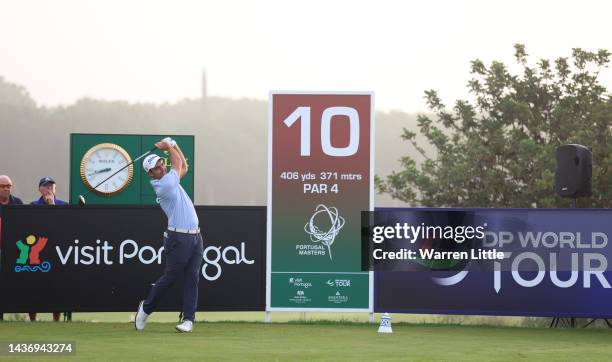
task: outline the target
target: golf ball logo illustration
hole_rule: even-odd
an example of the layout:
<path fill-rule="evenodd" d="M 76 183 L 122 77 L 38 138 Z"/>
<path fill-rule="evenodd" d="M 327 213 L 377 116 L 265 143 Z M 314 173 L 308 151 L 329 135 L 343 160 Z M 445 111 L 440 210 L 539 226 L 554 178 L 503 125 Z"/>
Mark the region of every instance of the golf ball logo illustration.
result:
<path fill-rule="evenodd" d="M 319 242 L 323 245 L 327 247 L 330 260 L 333 260 L 331 250 L 331 245 L 333 244 L 336 237 L 344 225 L 345 223 L 345 219 L 339 215 L 337 208 L 333 207 L 328 207 L 320 203 L 315 209 L 314 213 L 304 227 L 305 232 L 310 236 L 310 240 L 315 243 Z"/>

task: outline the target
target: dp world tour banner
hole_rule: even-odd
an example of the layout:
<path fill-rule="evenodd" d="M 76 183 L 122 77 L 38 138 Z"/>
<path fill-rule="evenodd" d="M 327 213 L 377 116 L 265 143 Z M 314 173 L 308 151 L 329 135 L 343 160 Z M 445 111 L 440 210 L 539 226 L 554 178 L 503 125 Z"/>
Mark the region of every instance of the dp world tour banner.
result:
<path fill-rule="evenodd" d="M 268 200 L 268 258 L 267 281 L 267 310 L 324 310 L 371 311 L 370 284 L 370 272 L 361 270 L 361 211 L 372 210 L 373 204 L 373 95 L 369 93 L 280 93 L 272 92 L 270 98 Z"/>
<path fill-rule="evenodd" d="M 0 312 L 102 311 L 135 311 L 139 301 L 145 298 L 151 286 L 163 272 L 164 260 L 162 240 L 167 221 L 160 208 L 152 206 L 88 206 L 81 208 L 74 206 L 11 206 L 2 208 L 2 244 L 0 286 Z M 264 207 L 196 207 L 204 241 L 204 252 L 200 278 L 198 310 L 221 311 L 251 311 L 264 310 L 265 230 L 266 216 Z M 180 281 L 166 295 L 158 310 L 181 310 L 182 285 Z"/>
<path fill-rule="evenodd" d="M 612 233 L 612 210 L 608 209 L 378 209 L 373 213 L 363 213 L 363 239 L 364 267 L 375 271 L 375 310 L 381 312 L 472 314 L 577 317 L 612 317 L 612 274 L 608 261 L 612 259 L 612 246 L 608 244 Z"/>

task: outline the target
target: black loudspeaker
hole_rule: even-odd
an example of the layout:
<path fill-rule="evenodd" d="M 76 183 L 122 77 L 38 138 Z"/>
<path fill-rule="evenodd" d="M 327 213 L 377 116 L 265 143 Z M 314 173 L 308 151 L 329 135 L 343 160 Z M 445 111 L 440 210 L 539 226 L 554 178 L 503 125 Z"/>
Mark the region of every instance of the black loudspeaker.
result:
<path fill-rule="evenodd" d="M 579 197 L 590 196 L 592 191 L 592 152 L 585 146 L 573 144 L 559 146 L 556 150 L 556 157 L 557 165 L 555 175 L 555 192 L 562 197 L 570 197 L 575 198 Z"/>

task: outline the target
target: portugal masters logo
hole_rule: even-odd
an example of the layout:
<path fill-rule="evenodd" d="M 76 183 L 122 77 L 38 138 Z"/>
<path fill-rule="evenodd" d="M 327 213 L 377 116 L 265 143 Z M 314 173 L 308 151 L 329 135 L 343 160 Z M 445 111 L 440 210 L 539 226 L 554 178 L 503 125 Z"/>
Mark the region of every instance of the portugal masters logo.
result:
<path fill-rule="evenodd" d="M 304 229 L 306 233 L 310 236 L 310 240 L 315 243 L 320 242 L 327 247 L 330 258 L 330 261 L 332 259 L 331 246 L 333 244 L 336 237 L 346 222 L 343 217 L 339 216 L 338 211 L 335 207 L 328 207 L 319 203 L 316 208 L 308 223 L 305 224 Z"/>
<path fill-rule="evenodd" d="M 51 269 L 51 263 L 47 261 L 43 261 L 42 264 L 39 256 L 41 251 L 45 248 L 48 238 L 43 236 L 39 237 L 38 239 L 33 235 L 29 235 L 25 238 L 26 242 L 24 244 L 22 240 L 17 240 L 16 245 L 19 250 L 19 257 L 17 258 L 14 270 L 16 272 L 49 272 Z"/>

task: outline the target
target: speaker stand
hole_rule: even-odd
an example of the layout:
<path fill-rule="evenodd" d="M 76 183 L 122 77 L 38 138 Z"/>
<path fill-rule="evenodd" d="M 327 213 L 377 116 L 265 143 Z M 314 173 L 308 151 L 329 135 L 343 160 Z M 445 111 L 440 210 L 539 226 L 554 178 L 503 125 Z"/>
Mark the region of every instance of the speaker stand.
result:
<path fill-rule="evenodd" d="M 585 328 L 594 323 L 599 318 L 595 318 L 593 319 L 583 326 L 583 328 Z M 602 318 L 600 319 L 604 320 L 608 327 L 608 328 L 612 328 L 612 324 L 610 322 L 607 318 Z"/>
<path fill-rule="evenodd" d="M 553 317 L 550 325 L 549 328 L 558 328 L 560 323 L 561 323 L 561 327 L 565 327 L 574 328 L 576 327 L 576 318 L 569 318 Z"/>
<path fill-rule="evenodd" d="M 575 328 L 577 323 L 576 322 L 576 318 L 567 318 L 553 317 L 550 325 L 549 328 L 555 328 L 559 327 L 559 323 L 561 323 L 563 328 L 564 327 Z M 577 208 L 577 198 L 575 197 L 573 198 L 572 199 L 572 204 L 571 208 Z M 588 323 L 585 327 L 589 325 L 595 321 L 597 319 L 593 319 L 592 321 Z M 608 326 L 612 327 L 608 321 L 606 319 L 606 323 L 608 323 Z"/>

